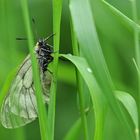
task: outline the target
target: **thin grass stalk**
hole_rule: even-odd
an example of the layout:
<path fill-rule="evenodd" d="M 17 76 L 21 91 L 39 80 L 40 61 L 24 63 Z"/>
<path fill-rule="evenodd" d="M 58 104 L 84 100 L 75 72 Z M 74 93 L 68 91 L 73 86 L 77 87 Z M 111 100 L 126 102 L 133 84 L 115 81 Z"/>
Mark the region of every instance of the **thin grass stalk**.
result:
<path fill-rule="evenodd" d="M 139 70 L 137 71 L 138 79 L 138 111 L 140 117 L 140 72 L 139 74 L 140 66 L 140 51 L 139 36 L 139 31 L 134 25 L 134 37 L 135 51 L 135 55 L 136 63 L 138 67 Z M 138 22 L 137 9 L 136 4 L 136 0 L 132 0 L 131 2 L 132 8 L 132 14 L 134 22 L 137 23 Z M 135 128 L 135 132 L 136 140 L 139 140 L 139 128 Z"/>
<path fill-rule="evenodd" d="M 43 97 L 41 85 L 40 80 L 39 72 L 39 68 L 37 64 L 37 60 L 35 56 L 33 45 L 34 47 L 34 44 L 33 37 L 30 24 L 28 6 L 28 1 L 26 0 L 22 0 L 21 3 L 23 15 L 26 29 L 28 41 L 28 44 L 30 52 L 32 64 L 32 68 L 33 74 L 34 83 L 36 94 L 37 103 L 38 111 L 39 123 L 40 127 L 41 139 L 44 140 L 50 140 L 49 138 L 47 124 L 47 116 L 45 108 L 45 104 L 43 102 Z"/>
<path fill-rule="evenodd" d="M 79 99 L 80 110 L 82 123 L 83 127 L 82 126 L 84 134 L 84 139 L 87 140 L 89 139 L 88 132 L 87 119 L 85 109 L 84 100 L 84 96 L 82 90 L 82 79 L 80 74 L 76 68 L 76 74 L 77 84 Z M 75 56 L 79 56 L 80 55 L 78 47 L 78 43 L 75 35 L 72 23 L 71 21 L 71 29 L 72 45 L 73 53 Z"/>
<path fill-rule="evenodd" d="M 55 114 L 56 106 L 55 108 L 56 103 L 56 99 L 57 85 L 57 79 L 58 63 L 59 52 L 60 36 L 60 28 L 61 18 L 62 4 L 62 0 L 53 0 L 53 33 L 55 33 L 54 39 L 53 42 L 54 46 L 54 50 L 55 54 L 54 52 L 53 68 L 53 82 L 51 86 L 51 92 L 49 106 L 48 114 L 49 128 L 50 139 L 48 140 L 53 140 L 54 138 L 54 132 L 55 118 Z"/>

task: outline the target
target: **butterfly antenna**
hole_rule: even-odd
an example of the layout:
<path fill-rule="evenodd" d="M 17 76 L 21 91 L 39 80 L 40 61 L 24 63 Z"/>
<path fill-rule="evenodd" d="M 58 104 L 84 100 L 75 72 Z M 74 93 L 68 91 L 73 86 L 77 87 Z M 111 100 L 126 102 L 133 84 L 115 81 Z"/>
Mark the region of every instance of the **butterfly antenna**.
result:
<path fill-rule="evenodd" d="M 32 18 L 32 21 L 34 25 L 34 33 L 37 41 L 39 39 L 38 34 L 36 27 L 36 23 L 34 18 Z"/>
<path fill-rule="evenodd" d="M 44 41 L 48 41 L 49 39 L 55 35 L 55 33 L 52 34 L 48 36 L 48 37 L 44 39 Z"/>
<path fill-rule="evenodd" d="M 27 40 L 27 38 L 17 37 L 16 40 Z"/>

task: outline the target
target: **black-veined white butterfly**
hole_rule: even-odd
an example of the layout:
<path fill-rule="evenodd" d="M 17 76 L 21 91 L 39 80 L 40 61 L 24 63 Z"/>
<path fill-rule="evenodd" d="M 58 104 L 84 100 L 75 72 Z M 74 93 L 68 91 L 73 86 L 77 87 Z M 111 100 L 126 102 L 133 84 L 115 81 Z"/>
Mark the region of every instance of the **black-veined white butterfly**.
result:
<path fill-rule="evenodd" d="M 15 128 L 26 125 L 26 124 L 31 122 L 37 118 L 37 104 L 35 94 L 34 84 L 33 79 L 32 72 L 32 68 L 30 56 L 28 55 L 23 62 L 21 66 L 20 66 L 16 76 L 12 83 L 8 93 L 3 102 L 0 113 L 0 118 L 2 125 L 6 128 Z M 53 59 L 54 58 L 50 55 L 53 53 L 53 47 L 47 43 L 47 40 L 55 34 L 51 35 L 45 39 L 40 39 L 37 43 L 35 49 L 37 57 L 40 67 L 40 73 L 43 91 L 44 100 L 47 104 L 49 101 L 50 86 L 51 84 L 52 76 L 51 72 L 47 70 L 48 65 Z"/>

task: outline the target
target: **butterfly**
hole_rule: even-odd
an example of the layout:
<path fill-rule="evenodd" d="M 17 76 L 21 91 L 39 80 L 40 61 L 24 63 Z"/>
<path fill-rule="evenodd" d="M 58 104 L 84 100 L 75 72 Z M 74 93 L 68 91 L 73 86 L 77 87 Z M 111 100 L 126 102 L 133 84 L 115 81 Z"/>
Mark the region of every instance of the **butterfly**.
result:
<path fill-rule="evenodd" d="M 2 124 L 5 128 L 17 128 L 25 125 L 31 122 L 36 119 L 38 115 L 36 98 L 35 95 L 35 91 L 33 78 L 32 71 L 32 65 L 30 57 L 30 55 L 28 55 L 20 66 L 18 71 L 9 89 L 8 93 L 3 102 L 2 105 L 0 112 L 0 120 Z M 38 62 L 40 70 L 40 77 L 42 85 L 44 100 L 45 104 L 49 102 L 49 96 L 51 83 L 52 79 L 52 75 L 51 71 L 48 70 L 48 67 L 49 63 L 53 61 L 53 55 L 52 57 L 53 50 L 53 46 L 47 43 L 47 40 L 55 34 L 53 34 L 44 39 L 39 39 L 35 47 L 36 57 L 38 60 Z"/>

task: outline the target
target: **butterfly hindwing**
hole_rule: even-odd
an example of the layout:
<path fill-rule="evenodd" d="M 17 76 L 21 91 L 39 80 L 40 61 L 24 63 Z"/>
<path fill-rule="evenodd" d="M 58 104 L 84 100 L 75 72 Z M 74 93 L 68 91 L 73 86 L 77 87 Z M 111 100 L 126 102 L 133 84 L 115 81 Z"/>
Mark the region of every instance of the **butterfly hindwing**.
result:
<path fill-rule="evenodd" d="M 34 118 L 27 119 L 14 114 L 14 113 L 11 112 L 11 109 L 9 105 L 9 98 L 8 96 L 5 100 L 3 105 L 2 106 L 1 112 L 0 116 L 2 125 L 6 128 L 15 128 L 26 125 L 27 124 L 33 121 L 34 120 L 36 119 Z"/>

